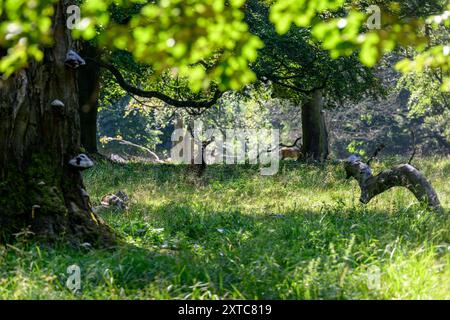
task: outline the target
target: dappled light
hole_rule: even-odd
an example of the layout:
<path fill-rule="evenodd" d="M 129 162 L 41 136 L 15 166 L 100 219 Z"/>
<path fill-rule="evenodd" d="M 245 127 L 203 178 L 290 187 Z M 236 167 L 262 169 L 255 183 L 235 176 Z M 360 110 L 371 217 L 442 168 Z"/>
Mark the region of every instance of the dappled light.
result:
<path fill-rule="evenodd" d="M 450 5 L 448 1 L 294 0 L 0 0 L 0 300 L 68 299 L 169 300 L 167 315 L 213 318 L 222 307 L 230 307 L 229 315 L 278 316 L 288 304 L 272 305 L 270 300 L 450 299 L 450 42 Z M 214 304 L 192 306 L 179 300 L 219 300 Z M 241 305 L 222 301 L 245 300 Z"/>

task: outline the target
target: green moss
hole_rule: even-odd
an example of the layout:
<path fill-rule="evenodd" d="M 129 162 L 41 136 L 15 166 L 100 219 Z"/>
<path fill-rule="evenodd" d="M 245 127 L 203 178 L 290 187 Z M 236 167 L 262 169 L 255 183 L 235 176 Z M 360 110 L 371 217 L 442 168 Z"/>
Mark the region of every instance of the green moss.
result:
<path fill-rule="evenodd" d="M 28 180 L 38 180 L 46 182 L 50 184 L 56 182 L 57 174 L 55 168 L 59 167 L 56 164 L 54 158 L 48 153 L 34 153 L 31 158 L 30 162 L 27 166 L 25 174 Z"/>
<path fill-rule="evenodd" d="M 33 205 L 38 205 L 42 208 L 37 213 L 41 215 L 54 214 L 65 214 L 67 210 L 62 196 L 58 190 L 58 171 L 55 170 L 56 166 L 51 156 L 47 153 L 35 153 L 27 163 L 26 168 L 23 170 L 12 164 L 8 166 L 5 179 L 0 184 L 0 206 L 1 210 L 0 221 L 0 233 L 3 239 L 12 233 L 30 224 L 32 219 L 31 214 Z"/>

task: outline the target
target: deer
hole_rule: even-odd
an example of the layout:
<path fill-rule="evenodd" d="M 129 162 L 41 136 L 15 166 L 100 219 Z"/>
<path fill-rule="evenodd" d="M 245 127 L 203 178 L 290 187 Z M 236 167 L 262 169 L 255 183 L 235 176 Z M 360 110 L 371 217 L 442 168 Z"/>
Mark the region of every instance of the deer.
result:
<path fill-rule="evenodd" d="M 280 160 L 282 160 L 290 158 L 297 160 L 302 156 L 301 148 L 297 146 L 298 141 L 302 138 L 300 137 L 296 139 L 292 145 L 289 145 L 279 144 L 280 147 L 279 152 Z"/>

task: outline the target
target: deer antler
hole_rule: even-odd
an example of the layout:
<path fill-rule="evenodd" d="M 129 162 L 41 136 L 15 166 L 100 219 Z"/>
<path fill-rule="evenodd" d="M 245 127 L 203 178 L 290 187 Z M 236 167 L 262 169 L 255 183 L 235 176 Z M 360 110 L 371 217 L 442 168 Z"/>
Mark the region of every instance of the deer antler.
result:
<path fill-rule="evenodd" d="M 292 145 L 287 145 L 280 143 L 279 146 L 282 147 L 292 147 L 296 146 L 297 142 L 303 138 L 301 136 L 297 138 Z"/>
<path fill-rule="evenodd" d="M 367 165 L 370 165 L 371 161 L 377 156 L 379 152 L 385 148 L 385 146 L 382 142 L 375 150 L 371 157 L 369 159 L 368 158 Z"/>

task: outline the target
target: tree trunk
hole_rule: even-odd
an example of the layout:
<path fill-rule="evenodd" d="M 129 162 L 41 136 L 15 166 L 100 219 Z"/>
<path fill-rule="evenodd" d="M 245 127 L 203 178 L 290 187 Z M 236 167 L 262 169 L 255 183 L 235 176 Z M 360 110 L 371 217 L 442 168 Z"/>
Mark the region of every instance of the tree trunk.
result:
<path fill-rule="evenodd" d="M 319 89 L 314 91 L 302 107 L 302 138 L 303 142 L 302 147 L 302 153 L 304 158 L 322 161 L 326 159 L 329 153 L 328 144 L 328 135 L 325 122 L 324 113 L 322 109 L 323 105 L 322 90 Z"/>
<path fill-rule="evenodd" d="M 69 165 L 69 161 L 80 153 L 80 136 L 79 103 L 77 80 L 77 70 L 69 69 L 64 63 L 68 49 L 77 49 L 66 27 L 66 1 L 60 1 L 55 4 L 55 15 L 53 19 L 54 47 L 45 49 L 43 63 L 31 61 L 26 69 L 18 71 L 8 79 L 0 83 L 0 237 L 5 241 L 9 241 L 13 233 L 26 228 L 40 238 L 69 241 L 74 243 L 89 242 L 94 245 L 112 243 L 114 239 L 113 233 L 90 209 L 89 201 L 85 191 L 80 171 Z M 52 103 L 56 98 L 64 104 Z"/>
<path fill-rule="evenodd" d="M 100 84 L 100 69 L 98 65 L 91 60 L 88 60 L 86 65 L 82 68 L 79 69 L 78 76 L 79 98 L 81 133 L 81 144 L 88 154 L 94 154 L 98 152 L 97 145 L 97 118 L 98 100 Z M 97 48 L 93 46 L 89 43 L 85 42 L 81 51 L 81 56 L 86 57 L 95 58 L 97 55 Z"/>

